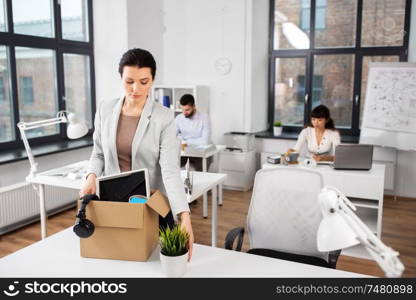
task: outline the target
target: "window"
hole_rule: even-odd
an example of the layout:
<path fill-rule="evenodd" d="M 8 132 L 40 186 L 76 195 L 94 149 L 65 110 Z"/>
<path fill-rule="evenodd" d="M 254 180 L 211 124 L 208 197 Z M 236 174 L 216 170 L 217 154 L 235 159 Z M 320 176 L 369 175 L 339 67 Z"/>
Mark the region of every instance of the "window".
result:
<path fill-rule="evenodd" d="M 304 82 L 306 67 L 306 60 L 303 58 L 277 58 L 275 61 L 275 89 L 276 91 L 274 116 L 276 121 L 278 120 L 285 124 L 296 125 L 302 125 L 304 112 L 303 100 L 305 92 L 305 86 Z"/>
<path fill-rule="evenodd" d="M 14 132 L 14 122 L 11 97 L 10 96 L 10 81 L 9 52 L 7 46 L 0 46 L 0 109 L 0 145 L 3 143 L 9 142 L 15 139 Z"/>
<path fill-rule="evenodd" d="M 317 103 L 319 103 L 323 96 L 323 76 L 319 75 L 314 75 L 313 82 L 312 99 L 314 99 L 314 100 L 313 106 L 320 105 Z M 303 83 L 302 88 L 302 92 L 299 96 L 303 97 L 298 102 L 302 101 L 305 94 L 305 87 Z M 298 81 L 304 83 L 305 81 L 305 76 L 301 75 L 303 76 L 299 76 Z"/>
<path fill-rule="evenodd" d="M 55 29 L 53 25 L 54 13 L 52 0 L 13 0 L 12 3 L 13 23 L 14 32 L 20 34 L 47 37 L 55 37 Z"/>
<path fill-rule="evenodd" d="M 56 117 L 57 112 L 63 110 L 73 112 L 88 123 L 92 134 L 92 120 L 95 112 L 94 73 L 92 68 L 94 59 L 93 55 L 92 0 L 16 0 L 10 1 L 0 0 L 0 138 L 0 149 L 14 149 L 23 147 L 20 134 L 16 124 L 21 121 L 29 122 L 42 120 Z M 60 124 L 33 129 L 26 132 L 27 137 L 31 139 L 31 145 L 67 140 L 65 124 Z"/>
<path fill-rule="evenodd" d="M 0 141 L 6 140 L 7 132 L 6 134 L 7 129 L 5 124 L 1 124 L 0 122 Z"/>
<path fill-rule="evenodd" d="M 34 100 L 33 91 L 33 81 L 32 77 L 20 77 L 20 86 L 19 93 L 21 96 L 22 101 L 24 105 L 33 105 Z"/>
<path fill-rule="evenodd" d="M 5 30 L 6 32 L 6 28 L 7 22 L 6 24 L 5 9 L 5 0 L 0 0 L 0 31 L 4 32 Z"/>
<path fill-rule="evenodd" d="M 315 29 L 325 29 L 326 7 L 326 0 L 317 0 L 316 5 Z M 302 0 L 301 21 L 301 29 L 305 31 L 310 31 L 310 4 L 311 0 Z"/>
<path fill-rule="evenodd" d="M 5 102 L 5 92 L 4 79 L 2 78 L 0 78 L 0 103 Z"/>
<path fill-rule="evenodd" d="M 320 103 L 328 106 L 337 127 L 343 135 L 359 136 L 369 62 L 398 61 L 406 61 L 409 41 L 409 32 L 411 1 L 406 0 L 271 0 L 272 19 L 270 31 L 272 47 L 270 51 L 271 76 L 270 80 L 269 119 L 269 130 L 272 130 L 272 124 L 276 121 L 282 121 L 285 132 L 299 132 L 308 120 L 312 109 Z"/>
<path fill-rule="evenodd" d="M 61 0 L 62 30 L 63 38 L 68 40 L 83 41 L 89 41 L 88 28 L 88 23 L 87 4 L 87 0 Z"/>
<path fill-rule="evenodd" d="M 274 37 L 273 39 L 274 43 L 274 49 L 305 49 L 309 48 L 309 34 L 308 30 L 302 30 L 302 17 L 298 17 L 302 14 L 302 0 L 294 0 L 289 6 L 283 1 L 276 1 L 276 9 L 274 12 L 274 30 L 272 30 Z"/>
<path fill-rule="evenodd" d="M 88 128 L 92 128 L 92 123 L 91 118 L 87 118 L 91 115 L 91 97 L 90 93 L 91 87 L 90 70 L 89 72 L 90 64 L 89 57 L 85 55 L 73 54 L 64 54 L 65 86 L 65 100 L 68 110 L 73 112 L 87 121 Z"/>

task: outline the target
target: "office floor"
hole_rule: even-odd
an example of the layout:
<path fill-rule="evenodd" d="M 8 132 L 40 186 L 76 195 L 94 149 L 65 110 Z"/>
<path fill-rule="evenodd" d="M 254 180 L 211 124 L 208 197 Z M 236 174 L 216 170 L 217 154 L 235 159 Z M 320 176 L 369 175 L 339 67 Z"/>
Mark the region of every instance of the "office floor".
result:
<path fill-rule="evenodd" d="M 383 241 L 396 250 L 400 252 L 402 261 L 405 265 L 406 269 L 404 275 L 406 277 L 416 277 L 416 232 L 414 229 L 416 226 L 416 199 L 399 199 L 395 201 L 390 197 L 386 195 L 384 205 L 383 228 Z M 245 225 L 245 220 L 249 205 L 251 195 L 251 191 L 246 192 L 230 191 L 224 190 L 224 205 L 218 209 L 218 246 L 223 248 L 224 242 L 224 238 L 229 230 L 236 227 Z M 38 222 L 33 224 L 9 233 L 0 237 L 0 258 L 40 240 L 40 224 Z M 345 256 L 341 256 L 338 262 L 337 269 L 377 276 L 383 276 L 383 273 L 374 261 L 359 259 Z M 193 226 L 195 237 L 197 243 L 209 245 L 211 241 L 210 219 L 202 219 L 202 198 L 195 205 L 191 205 Z M 75 209 L 71 209 L 50 218 L 48 225 L 49 235 L 60 231 L 72 225 L 74 221 Z M 248 239 L 246 235 L 243 246 L 246 251 L 249 247 Z"/>

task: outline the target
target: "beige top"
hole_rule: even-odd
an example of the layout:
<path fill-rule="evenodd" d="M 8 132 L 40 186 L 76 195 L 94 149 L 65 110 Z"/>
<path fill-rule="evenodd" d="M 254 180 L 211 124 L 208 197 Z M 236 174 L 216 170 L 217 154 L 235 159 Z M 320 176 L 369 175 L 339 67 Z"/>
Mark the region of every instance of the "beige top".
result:
<path fill-rule="evenodd" d="M 117 131 L 116 144 L 120 171 L 122 172 L 131 171 L 131 154 L 132 143 L 140 118 L 139 116 L 128 116 L 120 114 Z"/>
<path fill-rule="evenodd" d="M 294 148 L 297 152 L 301 151 L 306 144 L 308 152 L 307 156 L 311 157 L 313 154 L 322 155 L 334 155 L 335 151 L 335 147 L 341 143 L 340 135 L 338 131 L 334 130 L 326 129 L 319 145 L 318 145 L 316 137 L 315 130 L 313 127 L 305 127 L 301 132 L 298 137 L 297 143 Z"/>

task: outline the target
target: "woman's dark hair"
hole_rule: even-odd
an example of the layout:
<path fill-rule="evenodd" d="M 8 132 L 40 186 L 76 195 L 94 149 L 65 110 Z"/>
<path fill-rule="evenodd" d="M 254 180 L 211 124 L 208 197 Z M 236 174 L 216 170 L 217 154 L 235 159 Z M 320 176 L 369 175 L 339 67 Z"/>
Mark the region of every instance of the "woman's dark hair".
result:
<path fill-rule="evenodd" d="M 151 69 L 152 79 L 156 78 L 155 77 L 156 71 L 156 62 L 152 54 L 148 51 L 143 49 L 137 48 L 133 48 L 124 53 L 119 63 L 119 72 L 122 77 L 122 75 L 124 66 L 135 66 L 139 68 L 148 67 Z"/>
<path fill-rule="evenodd" d="M 310 118 L 324 118 L 326 121 L 325 128 L 334 130 L 336 129 L 334 123 L 333 119 L 330 116 L 330 110 L 324 105 L 319 105 L 314 108 L 311 113 Z M 308 127 L 313 127 L 313 126 L 310 119 L 309 122 Z"/>

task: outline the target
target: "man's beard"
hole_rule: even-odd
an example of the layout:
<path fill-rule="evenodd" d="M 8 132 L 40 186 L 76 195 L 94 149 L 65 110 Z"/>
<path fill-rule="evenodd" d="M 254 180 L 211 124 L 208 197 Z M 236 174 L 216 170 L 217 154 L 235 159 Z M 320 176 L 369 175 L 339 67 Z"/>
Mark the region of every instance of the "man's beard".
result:
<path fill-rule="evenodd" d="M 193 110 L 189 115 L 185 115 L 186 118 L 190 118 L 195 114 L 195 110 Z"/>

